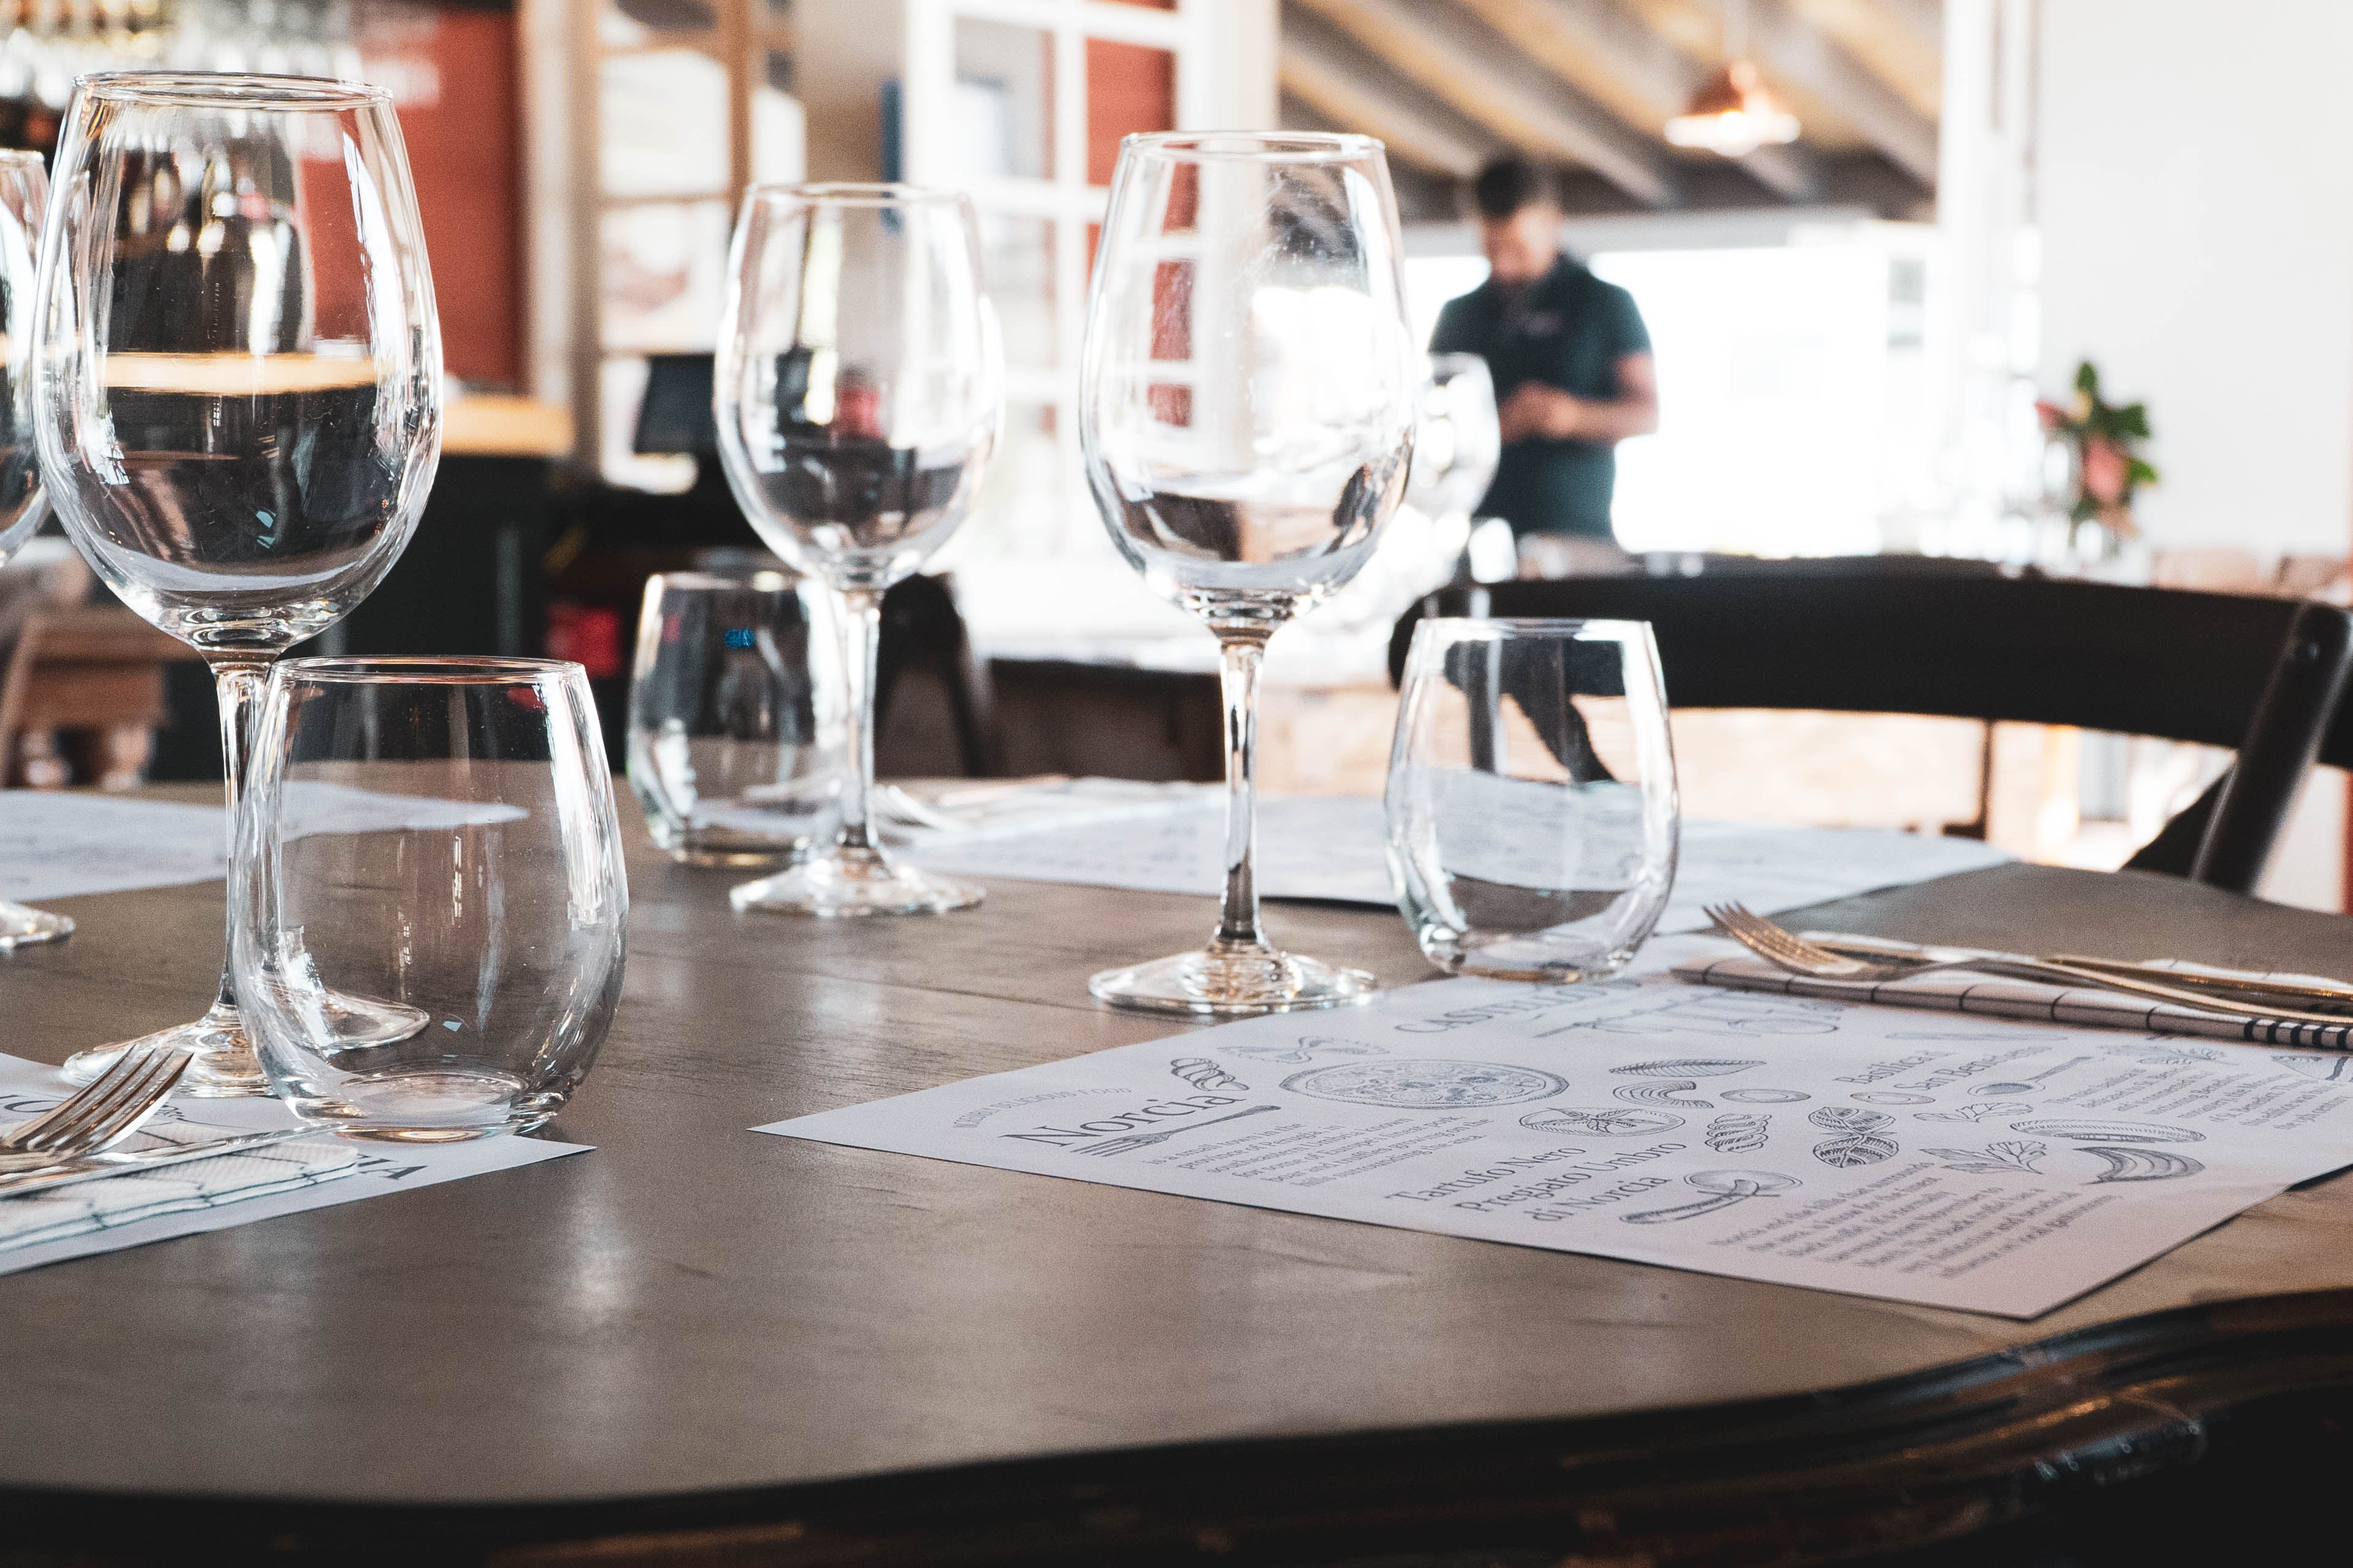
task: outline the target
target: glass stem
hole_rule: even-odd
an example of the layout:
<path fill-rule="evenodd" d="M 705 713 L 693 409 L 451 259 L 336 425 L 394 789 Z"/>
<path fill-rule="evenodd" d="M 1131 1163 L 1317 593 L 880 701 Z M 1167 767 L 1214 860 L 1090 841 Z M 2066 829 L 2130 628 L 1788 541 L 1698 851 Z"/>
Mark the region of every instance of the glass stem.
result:
<path fill-rule="evenodd" d="M 1211 951 L 1265 947 L 1254 873 L 1255 831 L 1255 759 L 1260 679 L 1267 636 L 1220 631 L 1220 681 L 1224 712 L 1224 740 L 1228 812 L 1225 856 L 1226 875 L 1219 920 Z"/>
<path fill-rule="evenodd" d="M 881 858 L 872 836 L 871 808 L 874 773 L 875 699 L 880 628 L 881 591 L 871 588 L 839 588 L 835 595 L 847 686 L 845 751 L 850 770 L 840 798 L 841 819 L 836 843 L 845 858 Z"/>
<path fill-rule="evenodd" d="M 248 761 L 251 719 L 270 664 L 268 658 L 215 655 L 208 658 L 216 681 L 221 728 L 229 843 L 230 921 L 234 921 L 239 807 L 243 774 Z M 226 936 L 217 1007 L 233 1009 L 237 1005 L 229 969 Z"/>

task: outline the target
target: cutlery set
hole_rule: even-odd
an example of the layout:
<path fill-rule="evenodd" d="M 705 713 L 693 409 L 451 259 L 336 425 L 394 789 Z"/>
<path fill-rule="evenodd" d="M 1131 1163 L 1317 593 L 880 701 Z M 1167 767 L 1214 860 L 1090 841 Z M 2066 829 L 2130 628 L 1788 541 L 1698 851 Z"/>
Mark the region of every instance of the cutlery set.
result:
<path fill-rule="evenodd" d="M 129 1152 L 118 1151 L 160 1108 L 188 1068 L 192 1056 L 183 1049 L 163 1048 L 124 1053 L 105 1073 L 42 1116 L 0 1133 L 0 1196 L 46 1189 L 238 1152 L 317 1133 L 315 1129 L 300 1126 L 241 1133 Z"/>
<path fill-rule="evenodd" d="M 2007 977 L 2094 987 L 2135 995 L 2235 1019 L 2338 1026 L 2353 1024 L 2353 985 L 2305 976 L 2279 976 L 2237 971 L 2064 955 L 2048 957 L 1951 946 L 1918 944 L 1835 932 L 1795 932 L 1734 902 L 1707 907 L 1716 930 L 1784 971 L 1814 979 L 1862 984 L 1895 982 L 1961 968 Z"/>

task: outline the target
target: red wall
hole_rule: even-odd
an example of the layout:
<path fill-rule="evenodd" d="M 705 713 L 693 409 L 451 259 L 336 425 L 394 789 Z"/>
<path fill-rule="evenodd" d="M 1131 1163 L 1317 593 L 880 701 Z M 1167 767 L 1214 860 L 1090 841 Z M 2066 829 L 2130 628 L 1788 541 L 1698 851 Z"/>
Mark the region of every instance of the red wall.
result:
<path fill-rule="evenodd" d="M 394 91 L 415 181 L 440 314 L 446 369 L 463 380 L 519 388 L 524 380 L 522 162 L 516 19 L 512 15 L 435 5 L 428 20 L 401 26 L 397 34 L 361 38 L 369 75 Z"/>

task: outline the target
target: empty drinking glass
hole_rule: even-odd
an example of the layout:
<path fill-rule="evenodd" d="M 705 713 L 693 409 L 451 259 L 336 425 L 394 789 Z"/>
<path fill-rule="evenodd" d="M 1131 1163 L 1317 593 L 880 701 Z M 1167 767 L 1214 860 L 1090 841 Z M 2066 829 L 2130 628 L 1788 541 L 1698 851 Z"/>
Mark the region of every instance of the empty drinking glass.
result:
<path fill-rule="evenodd" d="M 847 770 L 833 842 L 787 869 L 730 890 L 733 907 L 832 917 L 944 912 L 979 903 L 985 890 L 898 862 L 882 849 L 872 826 L 873 710 L 881 599 L 889 586 L 913 573 L 959 526 L 977 493 L 1002 425 L 1002 355 L 994 312 L 982 289 L 977 233 L 970 202 L 957 193 L 899 185 L 813 184 L 749 188 L 736 225 L 714 373 L 714 407 L 725 471 L 747 520 L 776 554 L 830 591 L 829 620 L 839 629 Z"/>
<path fill-rule="evenodd" d="M 1130 136 L 1122 142 L 1097 258 L 1082 356 L 1079 428 L 1091 486 L 1115 547 L 1154 591 L 1198 616 L 1219 641 L 1228 816 L 1220 916 L 1207 948 L 1103 972 L 1090 979 L 1090 993 L 1114 1006 L 1225 1017 L 1363 1001 L 1377 988 L 1372 974 L 1276 949 L 1262 931 L 1254 872 L 1254 773 L 1260 672 L 1269 639 L 1293 618 L 1332 597 L 1365 567 L 1405 490 L 1422 367 L 1413 352 L 1404 309 L 1398 219 L 1382 144 L 1366 136 L 1208 132 Z"/>
<path fill-rule="evenodd" d="M 623 981 L 628 895 L 614 797 L 586 676 L 579 665 L 543 660 L 301 658 L 272 668 L 255 731 L 232 893 L 232 970 L 248 1028 L 274 1090 L 301 1118 L 353 1136 L 432 1143 L 535 1127 L 560 1109 L 588 1070 L 611 1021 Z M 347 1022 L 351 997 L 412 1018 L 399 1038 L 353 1035 Z"/>
<path fill-rule="evenodd" d="M 130 608 L 189 646 L 212 667 L 218 690 L 227 799 L 234 817 L 253 707 L 271 659 L 347 616 L 392 569 L 420 518 L 439 456 L 443 384 L 438 317 L 422 230 L 395 106 L 383 88 L 288 77 L 131 72 L 81 78 L 66 111 L 32 318 L 35 420 L 47 492 L 75 547 Z M 213 1005 L 201 1018 L 131 1043 L 193 1052 L 181 1093 L 227 1097 L 268 1092 L 226 972 Z M 69 1079 L 90 1082 L 125 1046 L 78 1052 L 65 1067 Z M 407 1026 L 400 1014 L 376 1020 L 388 1037 Z"/>
<path fill-rule="evenodd" d="M 1626 621 L 1427 619 L 1418 626 L 1409 656 L 1387 790 L 1388 852 L 1400 910 L 1429 959 L 1451 973 L 1556 983 L 1607 977 L 1629 961 L 1662 914 L 1675 872 L 1678 837 L 1677 788 L 1658 656 L 1648 624 Z"/>
<path fill-rule="evenodd" d="M 36 259 L 47 191 L 44 163 L 37 152 L 0 151 L 0 565 L 32 537 L 47 511 L 37 468 L 30 387 L 30 332 Z M 69 918 L 0 899 L 0 951 L 62 939 L 75 929 Z"/>
<path fill-rule="evenodd" d="M 629 702 L 628 774 L 655 842 L 681 862 L 718 866 L 754 865 L 788 858 L 833 834 L 844 763 L 837 651 L 830 628 L 818 628 L 809 597 L 782 573 L 769 571 L 739 579 L 688 572 L 656 575 L 646 586 Z"/>

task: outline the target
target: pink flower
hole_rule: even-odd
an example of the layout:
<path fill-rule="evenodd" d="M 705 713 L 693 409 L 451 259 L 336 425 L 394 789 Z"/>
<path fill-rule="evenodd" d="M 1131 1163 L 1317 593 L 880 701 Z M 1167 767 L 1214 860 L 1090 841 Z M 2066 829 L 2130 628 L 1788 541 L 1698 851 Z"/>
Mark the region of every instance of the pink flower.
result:
<path fill-rule="evenodd" d="M 2094 437 L 2085 441 L 2082 459 L 2082 481 L 2086 493 L 2104 507 L 2116 506 L 2124 498 L 2128 472 L 2127 460 L 2123 451 L 2105 437 Z"/>
<path fill-rule="evenodd" d="M 2066 412 L 2057 405 L 2048 401 L 2038 400 L 2035 405 L 2037 416 L 2044 431 L 2055 431 L 2063 426 L 2067 418 Z"/>

